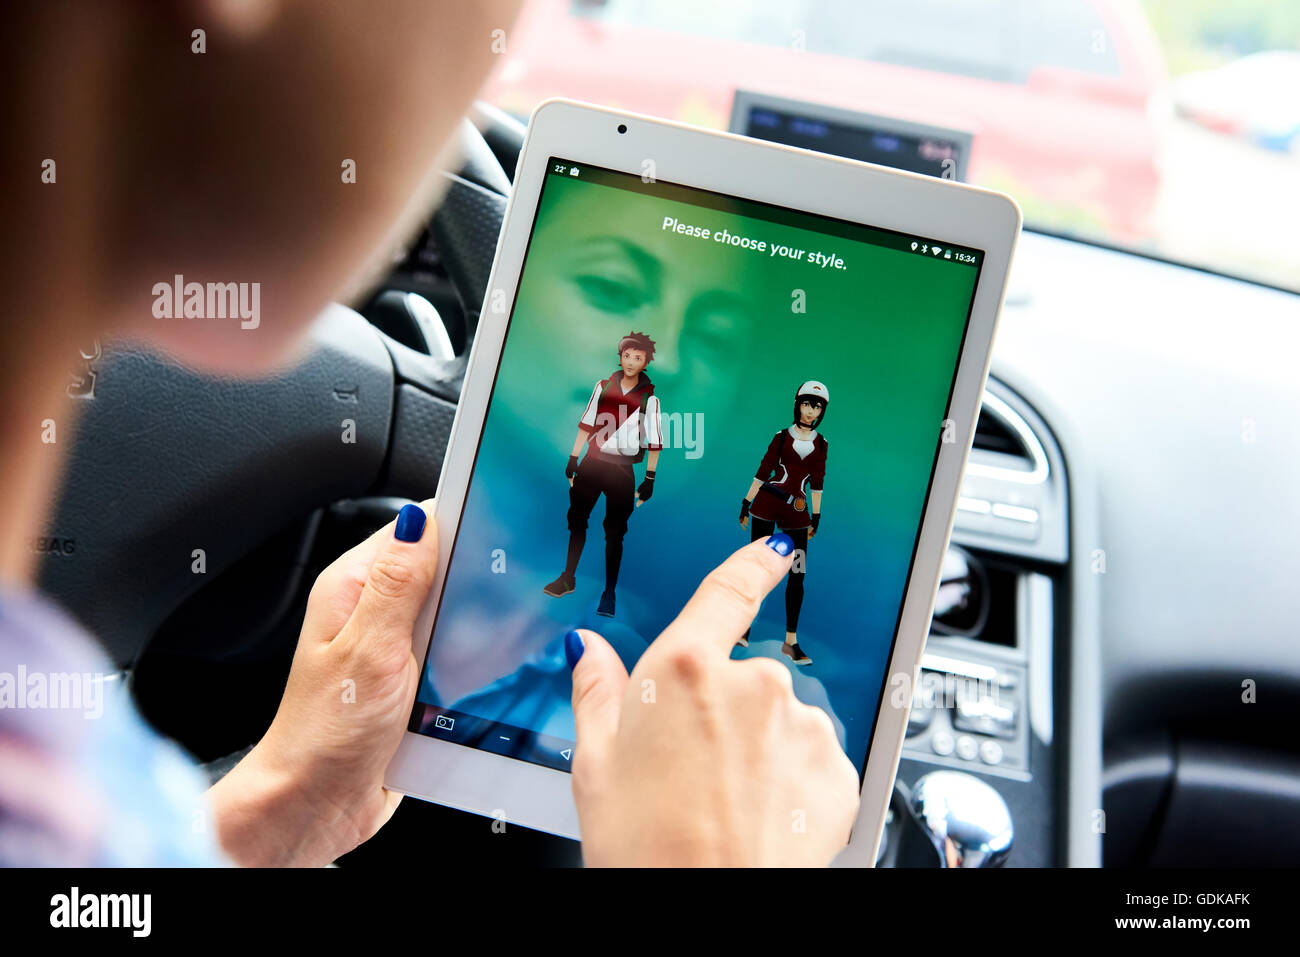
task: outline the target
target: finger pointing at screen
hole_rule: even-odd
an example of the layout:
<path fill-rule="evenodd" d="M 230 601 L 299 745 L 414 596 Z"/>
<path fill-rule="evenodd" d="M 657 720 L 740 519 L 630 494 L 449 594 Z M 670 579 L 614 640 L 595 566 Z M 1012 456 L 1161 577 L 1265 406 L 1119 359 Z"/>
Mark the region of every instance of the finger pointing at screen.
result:
<path fill-rule="evenodd" d="M 786 577 L 792 564 L 794 547 L 792 539 L 784 534 L 776 534 L 765 540 L 740 549 L 707 575 L 680 615 L 665 630 L 656 643 L 684 644 L 726 658 L 740 636 L 749 628 L 767 594 Z"/>
<path fill-rule="evenodd" d="M 586 863 L 600 866 L 824 866 L 846 844 L 858 805 L 858 775 L 840 747 L 827 714 L 796 699 L 788 666 L 771 659 L 729 660 L 730 649 L 754 618 L 762 600 L 790 569 L 792 544 L 780 535 L 743 547 L 708 575 L 681 613 L 643 655 L 629 678 L 615 651 L 594 631 L 571 631 L 566 637 L 566 654 L 573 667 L 573 705 L 578 729 L 572 779 Z"/>

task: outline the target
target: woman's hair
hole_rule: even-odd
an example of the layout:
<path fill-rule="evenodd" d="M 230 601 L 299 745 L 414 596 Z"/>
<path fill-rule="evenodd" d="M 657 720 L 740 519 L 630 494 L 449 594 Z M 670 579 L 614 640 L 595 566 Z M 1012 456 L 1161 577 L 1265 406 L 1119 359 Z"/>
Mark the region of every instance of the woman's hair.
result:
<path fill-rule="evenodd" d="M 655 342 L 645 333 L 631 331 L 620 340 L 616 353 L 621 357 L 622 353 L 628 349 L 637 349 L 645 352 L 647 365 L 653 360 L 655 349 Z"/>

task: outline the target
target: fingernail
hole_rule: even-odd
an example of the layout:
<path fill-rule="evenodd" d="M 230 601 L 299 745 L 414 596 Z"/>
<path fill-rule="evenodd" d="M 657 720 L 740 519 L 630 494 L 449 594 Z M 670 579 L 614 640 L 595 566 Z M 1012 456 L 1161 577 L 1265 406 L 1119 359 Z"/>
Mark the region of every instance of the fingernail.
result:
<path fill-rule="evenodd" d="M 577 630 L 570 630 L 565 636 L 564 643 L 566 659 L 570 669 L 574 668 L 582 656 L 585 650 L 585 643 Z"/>
<path fill-rule="evenodd" d="M 777 533 L 766 539 L 764 544 L 781 556 L 787 556 L 794 550 L 794 543 L 791 537 L 783 533 Z"/>
<path fill-rule="evenodd" d="M 421 539 L 426 523 L 426 514 L 417 504 L 406 504 L 400 511 L 397 517 L 395 531 L 396 540 L 409 543 L 417 542 Z"/>

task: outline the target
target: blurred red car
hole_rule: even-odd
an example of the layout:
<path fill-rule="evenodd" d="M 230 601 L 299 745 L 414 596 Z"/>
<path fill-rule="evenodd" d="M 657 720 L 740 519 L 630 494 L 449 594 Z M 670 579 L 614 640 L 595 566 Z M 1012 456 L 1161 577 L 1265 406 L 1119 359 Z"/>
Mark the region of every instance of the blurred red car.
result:
<path fill-rule="evenodd" d="M 1158 186 L 1158 121 L 1152 97 L 1167 85 L 1167 71 L 1153 32 L 1140 9 L 1128 0 L 591 0 L 530 0 L 506 43 L 505 62 L 486 91 L 487 98 L 508 110 L 524 114 L 549 95 L 570 97 L 724 129 L 737 88 L 972 131 L 971 181 L 1008 190 L 1022 203 L 1028 223 L 1049 230 L 1088 234 L 1130 246 L 1150 239 L 1149 219 Z"/>

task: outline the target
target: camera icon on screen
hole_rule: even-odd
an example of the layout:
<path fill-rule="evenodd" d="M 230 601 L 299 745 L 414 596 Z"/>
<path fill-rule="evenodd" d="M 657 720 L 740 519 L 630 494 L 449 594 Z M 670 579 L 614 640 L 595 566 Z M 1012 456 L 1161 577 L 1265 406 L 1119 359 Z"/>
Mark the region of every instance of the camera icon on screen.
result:
<path fill-rule="evenodd" d="M 436 729 L 450 731 L 454 729 L 455 718 L 444 715 L 438 715 L 435 719 L 435 725 Z"/>

